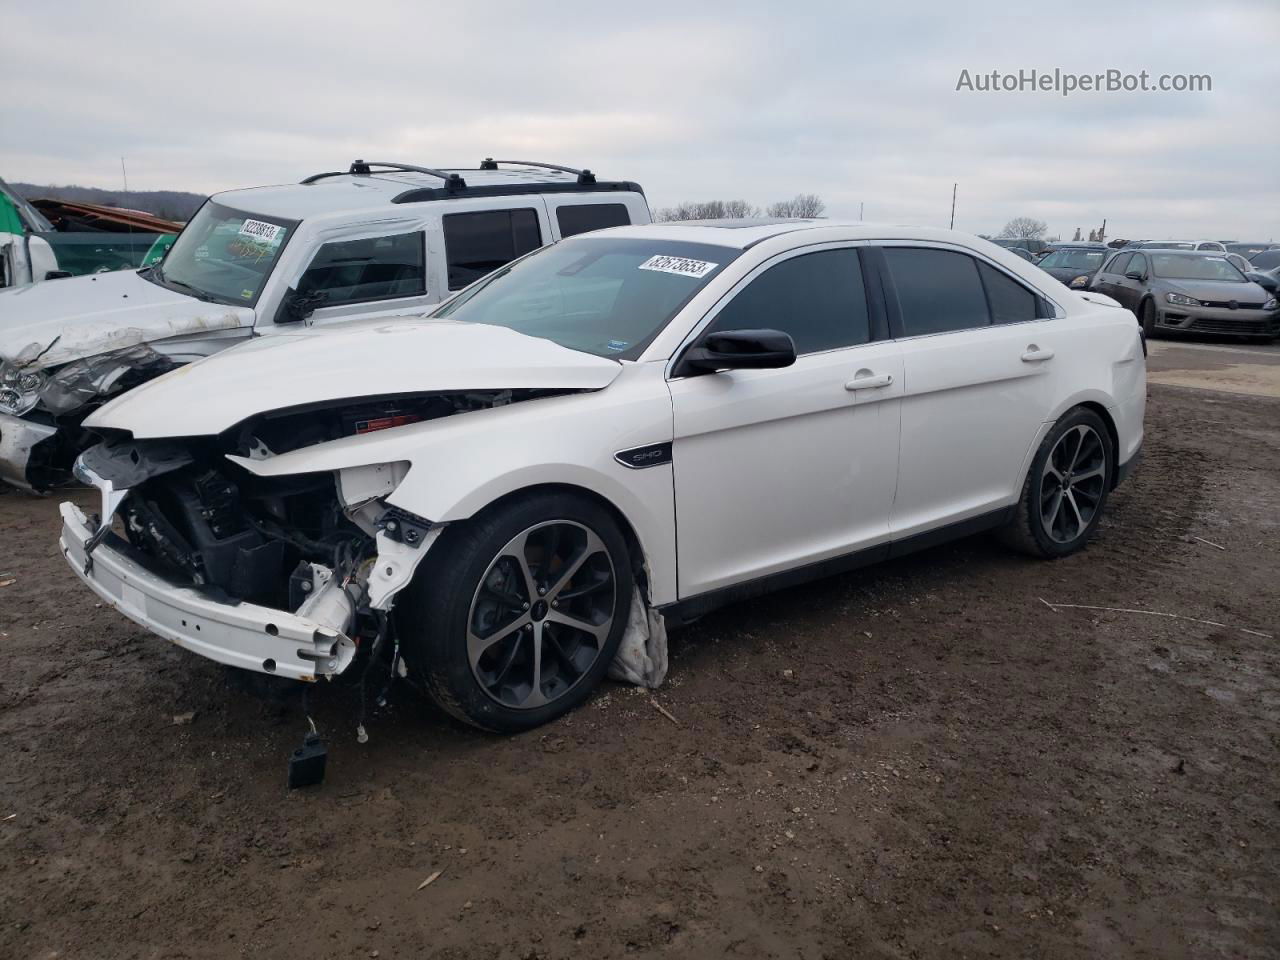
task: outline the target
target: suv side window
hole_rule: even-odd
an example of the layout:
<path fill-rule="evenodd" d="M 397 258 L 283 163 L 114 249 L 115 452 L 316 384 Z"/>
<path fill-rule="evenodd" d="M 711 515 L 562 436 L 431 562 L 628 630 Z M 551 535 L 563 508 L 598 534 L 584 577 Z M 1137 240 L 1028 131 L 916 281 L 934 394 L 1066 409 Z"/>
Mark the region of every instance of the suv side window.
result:
<path fill-rule="evenodd" d="M 631 223 L 627 207 L 621 203 L 563 205 L 557 208 L 557 224 L 562 238 L 609 227 L 627 225 Z"/>
<path fill-rule="evenodd" d="M 852 249 L 834 249 L 795 256 L 768 269 L 749 283 L 720 312 L 707 332 L 742 329 L 777 329 L 792 336 L 798 356 L 865 343 L 870 340 L 869 314 L 858 252 Z"/>
<path fill-rule="evenodd" d="M 320 247 L 298 284 L 298 292 L 303 295 L 321 291 L 328 293 L 324 306 L 422 295 L 426 293 L 424 235 L 421 231 L 397 235 L 326 243 Z"/>
<path fill-rule="evenodd" d="M 1015 323 L 1034 320 L 1044 315 L 1041 310 L 1039 296 L 1004 273 L 981 261 L 976 261 L 987 298 L 992 322 L 996 324 Z"/>
<path fill-rule="evenodd" d="M 902 318 L 903 337 L 949 332 L 988 326 L 991 322 L 986 294 L 974 259 L 966 254 L 932 248 L 884 247 L 883 252 L 897 295 Z"/>
<path fill-rule="evenodd" d="M 458 290 L 515 259 L 543 245 L 536 212 L 532 209 L 519 209 L 482 211 L 444 215 L 443 222 L 449 290 Z"/>
<path fill-rule="evenodd" d="M 1126 269 L 1127 265 L 1133 254 L 1129 253 L 1119 253 L 1111 259 L 1104 269 L 1105 273 L 1116 275 L 1123 275 Z"/>

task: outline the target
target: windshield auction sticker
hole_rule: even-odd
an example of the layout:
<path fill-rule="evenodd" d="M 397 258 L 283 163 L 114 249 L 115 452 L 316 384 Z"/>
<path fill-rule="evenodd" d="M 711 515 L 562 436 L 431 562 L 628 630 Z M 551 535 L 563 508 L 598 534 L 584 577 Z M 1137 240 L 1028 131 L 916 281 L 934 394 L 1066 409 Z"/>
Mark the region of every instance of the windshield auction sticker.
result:
<path fill-rule="evenodd" d="M 665 255 L 655 255 L 640 265 L 639 269 L 669 273 L 699 279 L 713 271 L 719 265 L 716 263 Z"/>
<path fill-rule="evenodd" d="M 252 219 L 246 219 L 239 230 L 239 234 L 263 243 L 274 246 L 277 242 L 284 228 L 277 225 Z"/>

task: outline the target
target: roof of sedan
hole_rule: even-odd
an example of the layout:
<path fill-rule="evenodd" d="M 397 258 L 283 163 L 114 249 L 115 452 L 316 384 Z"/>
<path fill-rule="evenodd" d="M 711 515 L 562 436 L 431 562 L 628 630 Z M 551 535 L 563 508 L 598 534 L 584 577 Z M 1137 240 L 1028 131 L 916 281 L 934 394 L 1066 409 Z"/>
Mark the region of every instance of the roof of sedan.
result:
<path fill-rule="evenodd" d="M 930 227 L 868 223 L 859 221 L 824 219 L 748 219 L 671 221 L 611 228 L 594 232 L 588 236 L 614 235 L 644 239 L 666 240 L 709 244 L 733 248 L 746 249 L 771 238 L 801 231 L 830 230 L 844 240 L 928 240 L 971 244 L 975 238 L 962 232 Z"/>

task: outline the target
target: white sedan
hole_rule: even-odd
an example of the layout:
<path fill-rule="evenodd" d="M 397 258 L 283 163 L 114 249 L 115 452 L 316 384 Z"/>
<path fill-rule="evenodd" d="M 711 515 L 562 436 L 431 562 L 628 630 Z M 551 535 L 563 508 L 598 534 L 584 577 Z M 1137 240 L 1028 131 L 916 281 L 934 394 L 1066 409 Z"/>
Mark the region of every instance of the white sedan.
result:
<path fill-rule="evenodd" d="M 102 489 L 102 512 L 92 519 L 64 503 L 62 545 L 73 570 L 118 610 L 178 645 L 232 666 L 306 680 L 381 661 L 414 676 L 451 714 L 492 731 L 533 728 L 581 702 L 605 673 L 631 620 L 652 612 L 679 623 L 724 603 L 991 528 L 1035 556 L 1061 557 L 1085 546 L 1112 490 L 1135 466 L 1143 438 L 1145 366 L 1136 318 L 1104 296 L 1074 293 L 1025 260 L 975 237 L 944 230 L 796 220 L 647 225 L 604 230 L 549 245 L 479 281 L 424 318 L 356 323 L 258 339 L 149 382 L 96 412 L 85 424 L 104 439 L 77 462 L 78 477 Z"/>

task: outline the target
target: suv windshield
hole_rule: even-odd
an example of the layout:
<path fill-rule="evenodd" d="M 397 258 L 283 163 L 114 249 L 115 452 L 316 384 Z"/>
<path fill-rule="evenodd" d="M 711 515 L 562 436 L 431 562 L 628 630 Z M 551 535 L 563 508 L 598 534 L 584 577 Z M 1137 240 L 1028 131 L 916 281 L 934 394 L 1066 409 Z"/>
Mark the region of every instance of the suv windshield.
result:
<path fill-rule="evenodd" d="M 1239 270 L 1222 257 L 1197 257 L 1162 254 L 1151 255 L 1152 269 L 1155 276 L 1170 279 L 1205 280 L 1238 282 L 1247 282 Z"/>
<path fill-rule="evenodd" d="M 1106 251 L 1098 250 L 1072 249 L 1061 249 L 1050 254 L 1038 263 L 1040 267 L 1046 269 L 1057 268 L 1093 272 L 1100 267 Z"/>
<path fill-rule="evenodd" d="M 235 210 L 208 200 L 184 228 L 159 266 L 142 274 L 158 284 L 204 299 L 222 303 L 253 306 L 297 222 Z"/>
<path fill-rule="evenodd" d="M 439 308 L 432 316 L 466 322 L 502 326 L 582 352 L 619 359 L 634 359 L 698 290 L 742 252 L 736 248 L 665 240 L 584 236 L 549 245 L 491 274 Z"/>

